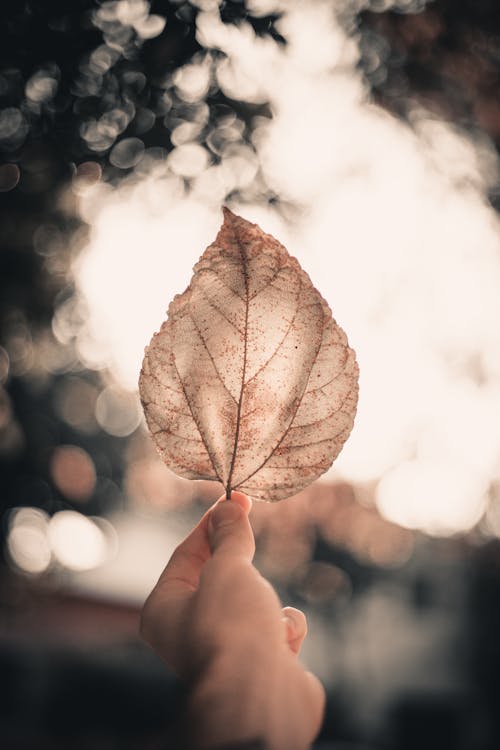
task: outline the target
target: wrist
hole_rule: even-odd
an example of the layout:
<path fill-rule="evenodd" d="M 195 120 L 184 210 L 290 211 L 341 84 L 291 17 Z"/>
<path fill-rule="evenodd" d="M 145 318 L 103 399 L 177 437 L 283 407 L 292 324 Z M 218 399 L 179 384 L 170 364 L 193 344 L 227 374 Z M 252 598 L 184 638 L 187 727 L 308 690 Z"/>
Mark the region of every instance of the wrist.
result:
<path fill-rule="evenodd" d="M 273 682 L 279 671 L 279 660 L 270 648 L 254 639 L 255 642 L 237 644 L 221 649 L 208 661 L 203 670 L 191 683 L 188 700 L 188 724 L 193 748 L 204 750 L 239 742 L 256 743 L 260 742 L 263 750 L 269 747 L 265 740 L 271 717 L 269 693 L 274 694 Z"/>
<path fill-rule="evenodd" d="M 304 750 L 311 745 L 304 739 L 304 726 L 307 709 L 302 694 L 303 668 L 284 644 L 274 644 L 270 648 L 263 638 L 252 643 L 229 648 L 217 654 L 192 684 L 188 700 L 188 724 L 191 747 L 197 750 L 216 750 L 224 748 L 253 743 L 263 750 Z"/>

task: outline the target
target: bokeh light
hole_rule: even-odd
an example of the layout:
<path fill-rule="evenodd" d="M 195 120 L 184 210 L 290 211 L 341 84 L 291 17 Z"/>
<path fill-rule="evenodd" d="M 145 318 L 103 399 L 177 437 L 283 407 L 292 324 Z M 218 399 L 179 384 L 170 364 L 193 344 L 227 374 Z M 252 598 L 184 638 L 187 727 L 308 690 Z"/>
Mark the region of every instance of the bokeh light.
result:
<path fill-rule="evenodd" d="M 440 535 L 447 535 L 470 529 L 480 520 L 486 509 L 487 498 L 484 478 L 480 475 L 475 476 L 470 470 L 457 464 L 447 466 L 437 459 L 425 461 L 406 461 L 384 475 L 377 489 L 377 504 L 383 514 L 395 522 L 410 528 L 421 529 L 431 534 Z"/>
<path fill-rule="evenodd" d="M 59 563 L 70 570 L 79 571 L 88 570 L 99 566 L 105 561 L 110 553 L 110 545 L 103 529 L 92 519 L 72 510 L 63 510 L 54 514 L 50 520 L 48 527 L 48 536 L 53 553 Z"/>
<path fill-rule="evenodd" d="M 117 386 L 108 386 L 102 390 L 97 399 L 95 405 L 95 414 L 97 421 L 103 430 L 109 434 L 118 437 L 126 437 L 136 430 L 143 418 L 141 409 L 137 394 L 128 392 L 123 390 Z"/>
<path fill-rule="evenodd" d="M 31 507 L 25 507 L 12 510 L 9 517 L 9 529 L 7 539 L 7 549 L 11 560 L 19 571 L 28 574 L 37 575 L 46 571 L 51 563 L 52 554 L 48 538 L 48 531 L 49 517 L 44 511 Z"/>
<path fill-rule="evenodd" d="M 17 164 L 4 164 L 0 166 L 0 192 L 8 192 L 16 187 L 20 178 L 20 171 Z"/>
<path fill-rule="evenodd" d="M 27 134 L 29 129 L 27 121 L 20 109 L 15 107 L 8 107 L 0 111 L 0 144 L 5 148 L 9 150 L 13 150 L 19 147 L 23 142 Z"/>
<path fill-rule="evenodd" d="M 73 178 L 72 188 L 76 194 L 81 194 L 101 180 L 102 172 L 102 168 L 97 162 L 87 161 L 78 165 Z"/>
<path fill-rule="evenodd" d="M 56 448 L 50 460 L 50 471 L 53 482 L 60 492 L 68 499 L 81 502 L 89 499 L 93 492 L 96 482 L 96 472 L 94 464 L 88 453 L 80 447 L 69 445 L 61 445 Z"/>
<path fill-rule="evenodd" d="M 34 358 L 33 344 L 31 332 L 25 320 L 20 316 L 14 315 L 8 325 L 5 340 L 5 348 L 8 354 L 10 371 L 11 375 L 23 375 L 29 372 L 33 364 Z"/>
<path fill-rule="evenodd" d="M 52 65 L 49 69 L 41 69 L 35 72 L 28 80 L 25 87 L 25 93 L 27 98 L 31 103 L 40 104 L 47 102 L 55 96 L 58 86 L 58 79 L 60 72 L 56 65 Z"/>
<path fill-rule="evenodd" d="M 144 143 L 139 138 L 133 137 L 123 139 L 116 145 L 112 148 L 109 158 L 112 165 L 122 169 L 128 169 L 137 165 L 143 155 L 145 150 Z"/>
<path fill-rule="evenodd" d="M 77 376 L 68 376 L 61 385 L 55 396 L 55 407 L 57 412 L 65 422 L 84 434 L 94 434 L 99 428 L 95 415 L 96 402 L 99 395 L 99 389 L 94 385 Z"/>
<path fill-rule="evenodd" d="M 295 588 L 303 599 L 309 604 L 317 606 L 330 604 L 335 601 L 338 603 L 339 599 L 345 601 L 349 599 L 352 588 L 348 575 L 339 567 L 327 562 L 319 561 L 312 561 L 297 571 Z"/>

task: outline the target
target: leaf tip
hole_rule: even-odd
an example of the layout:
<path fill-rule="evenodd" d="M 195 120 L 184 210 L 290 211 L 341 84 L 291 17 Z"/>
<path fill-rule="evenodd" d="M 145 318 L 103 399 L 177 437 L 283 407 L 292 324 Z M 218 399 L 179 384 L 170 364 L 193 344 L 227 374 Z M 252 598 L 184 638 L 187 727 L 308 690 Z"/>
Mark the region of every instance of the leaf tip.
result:
<path fill-rule="evenodd" d="M 235 218 L 236 218 L 236 214 L 230 210 L 225 204 L 222 208 L 223 215 L 224 217 L 224 221 L 231 220 Z"/>

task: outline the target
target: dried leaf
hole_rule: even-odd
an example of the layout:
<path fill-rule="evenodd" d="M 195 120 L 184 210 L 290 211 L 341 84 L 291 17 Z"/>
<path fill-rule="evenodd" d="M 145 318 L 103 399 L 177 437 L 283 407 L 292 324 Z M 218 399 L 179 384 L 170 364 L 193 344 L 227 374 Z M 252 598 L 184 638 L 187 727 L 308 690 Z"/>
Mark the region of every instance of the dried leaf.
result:
<path fill-rule="evenodd" d="M 168 467 L 185 478 L 221 481 L 228 495 L 233 488 L 263 500 L 279 500 L 297 492 L 322 474 L 339 453 L 352 428 L 357 402 L 357 362 L 342 329 L 335 323 L 328 306 L 298 263 L 275 238 L 224 208 L 224 222 L 214 243 L 209 246 L 195 267 L 190 286 L 170 304 L 167 319 L 146 350 L 139 385 L 146 418 L 158 450 Z"/>

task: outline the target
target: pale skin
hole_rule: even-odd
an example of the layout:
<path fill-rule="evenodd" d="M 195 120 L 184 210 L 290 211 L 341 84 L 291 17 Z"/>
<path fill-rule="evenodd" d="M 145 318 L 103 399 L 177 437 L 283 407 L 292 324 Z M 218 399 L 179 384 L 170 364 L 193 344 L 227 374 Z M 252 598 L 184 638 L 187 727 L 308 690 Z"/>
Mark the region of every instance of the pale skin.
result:
<path fill-rule="evenodd" d="M 248 516 L 252 501 L 243 493 L 233 492 L 231 502 L 222 498 L 208 510 L 194 529 L 176 549 L 144 606 L 141 623 L 141 633 L 162 658 L 188 686 L 188 744 L 194 750 L 208 750 L 259 739 L 266 750 L 307 750 L 318 733 L 322 721 L 325 699 L 324 690 L 318 679 L 303 667 L 298 657 L 307 629 L 306 618 L 300 610 L 282 606 L 275 591 L 252 564 L 255 542 Z"/>

